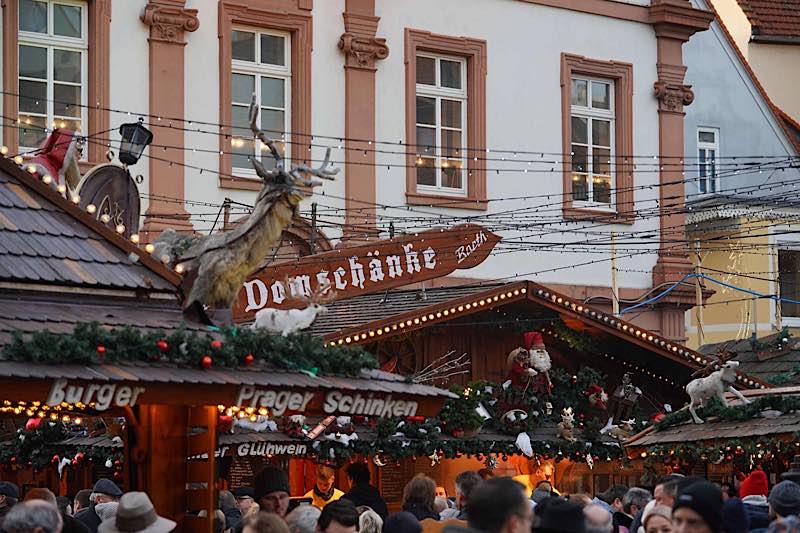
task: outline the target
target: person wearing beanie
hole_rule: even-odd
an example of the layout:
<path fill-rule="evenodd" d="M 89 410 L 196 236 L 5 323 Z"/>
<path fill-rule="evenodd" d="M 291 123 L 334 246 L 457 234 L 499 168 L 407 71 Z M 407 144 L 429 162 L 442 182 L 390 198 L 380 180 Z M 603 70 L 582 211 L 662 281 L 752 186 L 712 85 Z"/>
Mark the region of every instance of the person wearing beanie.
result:
<path fill-rule="evenodd" d="M 256 502 L 259 504 L 261 511 L 276 514 L 282 518 L 286 515 L 288 509 L 290 497 L 290 490 L 287 474 L 282 470 L 273 466 L 267 466 L 255 477 L 254 484 L 254 494 Z"/>
<path fill-rule="evenodd" d="M 532 529 L 532 533 L 585 533 L 586 529 L 586 520 L 582 509 L 576 504 L 558 497 L 550 497 L 537 504 L 535 511 L 535 517 Z"/>
<path fill-rule="evenodd" d="M 800 514 L 800 485 L 788 480 L 785 480 L 773 486 L 768 498 L 770 520 L 773 520 L 772 525 L 776 522 L 780 523 L 786 518 L 791 516 Z M 751 533 L 762 533 L 767 531 L 766 527 L 761 529 L 751 529 Z"/>
<path fill-rule="evenodd" d="M 672 526 L 672 509 L 665 505 L 656 504 L 654 499 L 645 506 L 642 519 L 642 527 L 645 532 L 654 533 L 670 533 L 673 531 Z"/>
<path fill-rule="evenodd" d="M 724 492 L 723 494 L 722 523 L 722 530 L 725 533 L 747 533 L 751 527 L 748 515 L 742 502 L 739 498 L 730 498 L 724 501 Z"/>
<path fill-rule="evenodd" d="M 402 511 L 387 517 L 383 524 L 382 533 L 422 533 L 422 527 L 416 517 L 408 512 Z"/>
<path fill-rule="evenodd" d="M 739 490 L 739 496 L 743 505 L 749 521 L 749 527 L 753 529 L 766 528 L 769 524 L 770 520 L 769 515 L 769 506 L 767 500 L 767 495 L 769 491 L 767 476 L 763 470 L 755 470 L 741 482 Z"/>
<path fill-rule="evenodd" d="M 790 516 L 779 521 L 774 521 L 766 531 L 768 533 L 800 533 L 800 517 L 794 516 Z"/>
<path fill-rule="evenodd" d="M 674 504 L 672 517 L 674 529 L 677 533 L 691 532 L 696 533 L 721 533 L 722 511 L 723 504 L 721 490 L 708 481 L 700 481 L 691 484 L 679 492 Z"/>

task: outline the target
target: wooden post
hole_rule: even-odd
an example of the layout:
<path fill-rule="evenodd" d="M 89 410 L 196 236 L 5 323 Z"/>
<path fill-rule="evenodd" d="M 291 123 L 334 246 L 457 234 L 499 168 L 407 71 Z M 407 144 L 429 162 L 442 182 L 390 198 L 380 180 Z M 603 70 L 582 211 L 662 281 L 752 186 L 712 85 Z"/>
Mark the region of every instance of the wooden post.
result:
<path fill-rule="evenodd" d="M 704 342 L 703 320 L 704 321 L 701 277 L 701 264 L 700 245 L 698 240 L 695 240 L 694 246 L 695 248 L 695 256 L 696 260 L 695 265 L 695 279 L 696 317 L 698 336 L 698 346 L 702 346 Z"/>

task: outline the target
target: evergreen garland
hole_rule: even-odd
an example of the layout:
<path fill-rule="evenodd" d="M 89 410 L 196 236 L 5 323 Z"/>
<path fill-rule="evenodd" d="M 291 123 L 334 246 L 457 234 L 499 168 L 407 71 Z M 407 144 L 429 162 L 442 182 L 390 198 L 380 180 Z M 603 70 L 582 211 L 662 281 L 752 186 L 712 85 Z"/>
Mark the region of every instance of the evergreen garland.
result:
<path fill-rule="evenodd" d="M 757 398 L 750 403 L 727 407 L 722 404 L 718 399 L 711 399 L 701 408 L 696 410 L 701 419 L 713 417 L 720 421 L 741 421 L 750 420 L 766 410 L 775 410 L 783 413 L 800 410 L 800 397 L 772 395 Z M 656 430 L 660 430 L 690 421 L 692 416 L 686 408 L 667 415 L 655 425 Z"/>
<path fill-rule="evenodd" d="M 211 367 L 235 367 L 258 363 L 275 368 L 306 371 L 311 373 L 334 374 L 356 376 L 363 369 L 377 368 L 377 361 L 373 355 L 358 347 L 324 346 L 322 340 L 307 334 L 297 334 L 284 337 L 246 328 L 223 328 L 214 334 L 181 328 L 170 333 L 158 330 L 145 331 L 128 326 L 107 330 L 96 322 L 77 324 L 71 333 L 59 334 L 44 331 L 31 334 L 15 332 L 11 342 L 2 348 L 0 359 L 45 364 L 84 364 L 121 363 L 137 361 L 160 361 L 183 367 L 200 367 L 206 357 L 211 358 Z"/>

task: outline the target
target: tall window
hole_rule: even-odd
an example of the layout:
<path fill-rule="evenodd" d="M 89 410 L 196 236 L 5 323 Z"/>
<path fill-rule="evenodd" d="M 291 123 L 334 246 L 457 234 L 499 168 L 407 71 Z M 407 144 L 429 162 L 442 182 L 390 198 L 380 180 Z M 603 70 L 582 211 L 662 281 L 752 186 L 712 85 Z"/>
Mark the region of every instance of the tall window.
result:
<path fill-rule="evenodd" d="M 697 134 L 698 160 L 698 189 L 700 194 L 708 194 L 717 192 L 717 177 L 716 159 L 719 148 L 719 139 L 718 130 L 705 128 L 700 128 Z"/>
<path fill-rule="evenodd" d="M 256 156 L 268 169 L 274 167 L 274 161 L 266 145 L 254 140 L 249 126 L 248 111 L 253 93 L 260 105 L 260 125 L 265 134 L 276 141 L 277 148 L 287 159 L 290 154 L 289 143 L 291 68 L 290 36 L 284 33 L 235 29 L 232 33 L 231 47 L 232 53 L 231 114 L 233 129 L 231 144 L 233 153 L 232 166 L 239 173 L 253 173 L 250 158 Z"/>
<path fill-rule="evenodd" d="M 785 298 L 793 300 L 800 301 L 800 248 L 779 248 L 778 253 L 779 285 L 781 298 Z M 781 302 L 781 313 L 783 317 L 790 318 L 800 318 L 800 305 L 786 302 Z"/>
<path fill-rule="evenodd" d="M 416 55 L 416 175 L 417 189 L 462 194 L 466 194 L 466 180 L 464 175 L 466 167 L 466 112 L 467 108 L 466 63 L 464 59 L 442 56 Z"/>
<path fill-rule="evenodd" d="M 21 149 L 36 149 L 46 136 L 45 129 L 59 127 L 80 131 L 86 119 L 85 107 L 87 100 L 87 7 L 85 3 L 72 0 L 19 0 L 19 28 L 18 41 L 19 145 Z"/>
<path fill-rule="evenodd" d="M 590 206 L 611 206 L 612 202 L 611 192 L 613 180 L 612 167 L 615 123 L 614 102 L 614 81 L 584 77 L 572 77 L 571 82 L 571 149 L 572 171 L 572 200 Z"/>

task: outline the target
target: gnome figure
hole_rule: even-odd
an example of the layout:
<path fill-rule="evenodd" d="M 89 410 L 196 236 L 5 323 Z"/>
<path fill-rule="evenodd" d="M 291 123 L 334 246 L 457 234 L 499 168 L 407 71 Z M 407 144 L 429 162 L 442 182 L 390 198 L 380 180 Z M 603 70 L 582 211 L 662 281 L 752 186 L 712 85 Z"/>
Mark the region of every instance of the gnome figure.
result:
<path fill-rule="evenodd" d="M 535 332 L 526 332 L 523 336 L 524 346 L 513 350 L 507 357 L 508 374 L 506 378 L 513 387 L 531 391 L 537 394 L 549 394 L 551 390 L 551 384 L 548 372 L 552 366 L 549 355 L 545 348 L 541 333 Z"/>
<path fill-rule="evenodd" d="M 76 189 L 81 179 L 81 174 L 78 162 L 81 158 L 83 141 L 74 131 L 62 128 L 57 128 L 49 135 L 40 148 L 37 155 L 28 162 L 27 166 L 32 166 L 36 169 L 36 173 L 41 179 L 46 175 L 51 177 L 55 185 L 64 184 L 71 192 Z"/>

